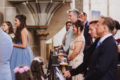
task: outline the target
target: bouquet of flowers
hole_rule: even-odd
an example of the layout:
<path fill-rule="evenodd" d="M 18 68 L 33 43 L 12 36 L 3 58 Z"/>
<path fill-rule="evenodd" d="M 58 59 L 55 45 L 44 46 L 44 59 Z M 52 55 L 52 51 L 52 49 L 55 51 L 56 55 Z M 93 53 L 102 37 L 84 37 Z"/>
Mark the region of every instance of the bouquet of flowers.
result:
<path fill-rule="evenodd" d="M 15 36 L 14 33 L 12 33 L 8 35 L 11 37 L 12 41 L 13 40 Z"/>

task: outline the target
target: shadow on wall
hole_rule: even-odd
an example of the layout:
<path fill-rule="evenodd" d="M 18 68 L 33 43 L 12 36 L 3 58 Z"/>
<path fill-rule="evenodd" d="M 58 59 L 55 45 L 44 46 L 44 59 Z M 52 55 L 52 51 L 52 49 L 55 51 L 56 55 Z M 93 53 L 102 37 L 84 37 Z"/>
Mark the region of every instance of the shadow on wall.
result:
<path fill-rule="evenodd" d="M 2 25 L 4 18 L 3 14 L 4 13 L 0 12 L 0 27 Z"/>
<path fill-rule="evenodd" d="M 64 27 L 65 24 L 68 19 L 67 9 L 68 11 L 70 8 L 70 3 L 66 3 L 64 4 L 58 9 L 57 10 L 52 17 L 49 24 L 48 25 L 48 29 L 47 30 L 49 34 L 47 38 L 48 41 L 50 38 L 51 38 Z"/>

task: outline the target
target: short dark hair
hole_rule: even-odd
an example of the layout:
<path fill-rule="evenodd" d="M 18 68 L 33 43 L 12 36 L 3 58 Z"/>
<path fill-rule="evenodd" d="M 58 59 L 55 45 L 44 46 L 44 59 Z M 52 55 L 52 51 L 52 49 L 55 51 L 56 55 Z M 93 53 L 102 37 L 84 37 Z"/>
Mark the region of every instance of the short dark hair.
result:
<path fill-rule="evenodd" d="M 115 23 L 115 22 L 112 18 L 108 17 L 103 17 L 103 16 L 100 18 L 104 19 L 103 23 L 102 24 L 107 26 L 110 32 L 111 31 L 112 32 L 115 26 L 114 27 Z"/>
<path fill-rule="evenodd" d="M 79 13 L 82 14 L 85 16 L 86 16 L 88 15 L 84 12 Z"/>
<path fill-rule="evenodd" d="M 83 30 L 84 26 L 83 22 L 81 20 L 78 20 L 74 23 L 72 24 L 75 25 L 77 28 L 77 30 L 79 26 L 81 31 Z"/>
<path fill-rule="evenodd" d="M 115 22 L 115 27 L 117 30 L 120 29 L 120 25 L 118 21 L 116 19 Z"/>
<path fill-rule="evenodd" d="M 66 23 L 66 27 L 68 23 L 73 23 L 71 21 L 67 21 Z"/>

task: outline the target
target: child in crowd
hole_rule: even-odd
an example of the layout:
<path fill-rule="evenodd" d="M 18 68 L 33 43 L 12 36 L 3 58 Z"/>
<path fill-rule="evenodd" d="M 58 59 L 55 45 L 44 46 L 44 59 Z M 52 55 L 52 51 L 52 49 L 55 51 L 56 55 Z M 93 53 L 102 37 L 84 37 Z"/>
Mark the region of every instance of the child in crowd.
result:
<path fill-rule="evenodd" d="M 43 68 L 43 59 L 40 57 L 35 57 L 31 64 L 31 70 L 34 80 L 45 80 L 46 76 L 47 77 L 44 73 Z"/>
<path fill-rule="evenodd" d="M 5 21 L 2 26 L 3 31 L 10 35 L 10 36 L 13 40 L 15 36 L 14 33 L 13 27 L 11 22 L 9 21 Z"/>
<path fill-rule="evenodd" d="M 15 76 L 15 80 L 33 80 L 33 78 L 30 70 L 29 67 L 25 66 L 18 66 L 20 67 L 16 67 L 14 70 Z"/>

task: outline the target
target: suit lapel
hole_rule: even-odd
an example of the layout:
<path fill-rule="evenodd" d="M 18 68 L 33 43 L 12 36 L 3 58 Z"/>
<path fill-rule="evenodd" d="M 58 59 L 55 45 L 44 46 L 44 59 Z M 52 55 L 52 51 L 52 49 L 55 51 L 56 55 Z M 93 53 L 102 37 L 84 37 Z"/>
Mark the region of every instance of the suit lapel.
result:
<path fill-rule="evenodd" d="M 96 60 L 100 57 L 101 54 L 102 56 L 102 52 L 101 52 L 103 49 L 106 42 L 111 38 L 114 38 L 111 36 L 107 38 L 101 43 L 101 44 L 98 48 L 94 48 L 94 50 L 91 56 L 91 57 L 90 61 L 94 62 Z M 96 44 L 97 44 L 97 43 L 96 42 Z"/>

